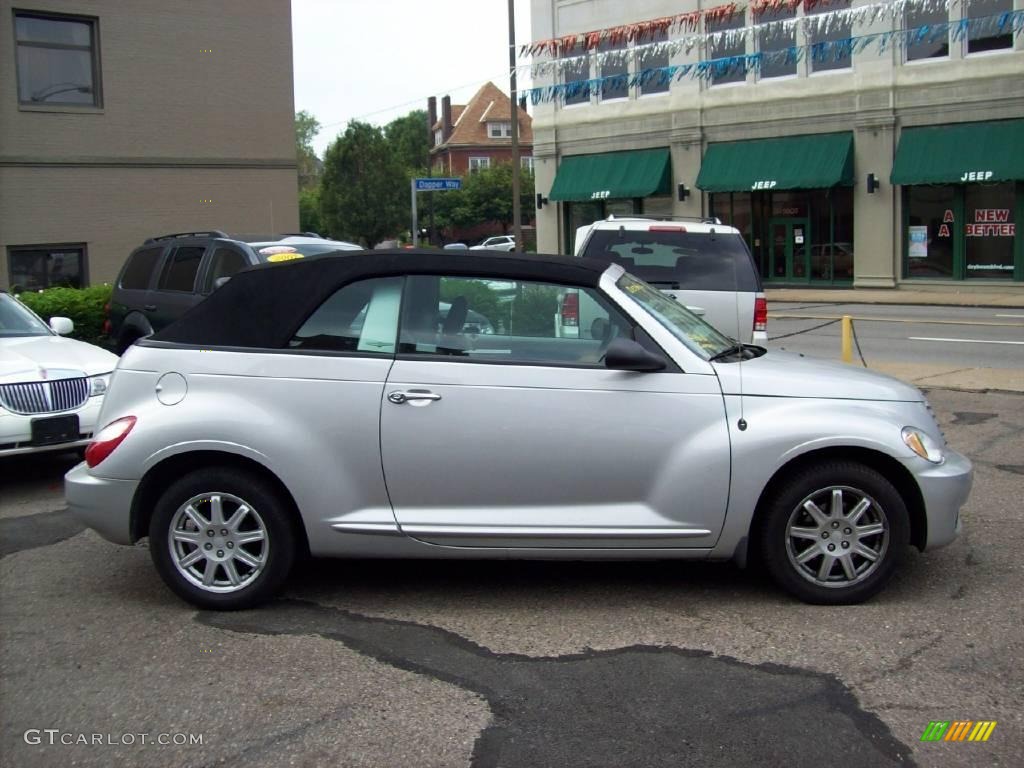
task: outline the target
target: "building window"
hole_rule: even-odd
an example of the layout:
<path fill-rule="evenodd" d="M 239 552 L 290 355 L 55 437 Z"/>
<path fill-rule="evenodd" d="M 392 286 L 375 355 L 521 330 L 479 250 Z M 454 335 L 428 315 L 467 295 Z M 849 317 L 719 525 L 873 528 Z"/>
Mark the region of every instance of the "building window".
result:
<path fill-rule="evenodd" d="M 782 22 L 796 17 L 796 6 L 789 7 L 785 4 L 775 9 L 766 9 L 756 18 L 760 26 L 757 35 L 758 52 L 764 55 L 760 67 L 760 78 L 764 79 L 795 75 L 797 71 L 796 48 L 796 26 L 771 22 Z"/>
<path fill-rule="evenodd" d="M 472 173 L 484 169 L 490 168 L 491 158 L 489 157 L 469 157 L 469 171 Z"/>
<path fill-rule="evenodd" d="M 715 85 L 746 81 L 746 67 L 744 63 L 737 63 L 733 58 L 745 56 L 745 36 L 737 35 L 735 40 L 729 41 L 729 35 L 722 35 L 717 41 L 713 40 L 708 44 L 708 58 L 711 62 L 711 84 Z M 710 33 L 741 29 L 746 25 L 743 10 L 728 18 L 707 19 L 707 32 Z"/>
<path fill-rule="evenodd" d="M 957 204 L 955 187 L 950 185 L 917 185 L 907 187 L 905 193 L 907 212 L 907 245 L 906 276 L 913 278 L 935 278 L 950 279 L 954 277 L 954 255 L 956 244 L 962 233 L 959 218 L 956 214 Z"/>
<path fill-rule="evenodd" d="M 511 138 L 511 121 L 507 122 L 487 122 L 489 138 Z"/>
<path fill-rule="evenodd" d="M 661 31 L 642 43 L 636 55 L 637 63 L 637 72 L 642 73 L 639 91 L 642 95 L 668 92 L 671 80 L 663 73 L 657 71 L 669 66 L 670 57 L 667 46 L 661 45 L 668 42 L 668 31 Z"/>
<path fill-rule="evenodd" d="M 562 69 L 562 81 L 566 86 L 566 91 L 564 95 L 564 105 L 572 105 L 590 103 L 590 92 L 586 84 L 590 77 L 590 54 L 584 51 L 580 52 L 573 51 L 569 55 Z"/>
<path fill-rule="evenodd" d="M 827 4 L 819 5 L 805 12 L 809 20 L 805 22 L 807 31 L 807 42 L 810 47 L 811 59 L 811 70 L 815 72 L 849 68 L 853 65 L 850 43 L 840 42 L 849 40 L 852 35 L 852 22 L 850 18 L 837 20 L 831 17 L 824 17 L 820 15 L 849 8 L 851 4 L 850 0 L 832 0 Z"/>
<path fill-rule="evenodd" d="M 82 17 L 48 15 L 23 12 L 15 12 L 15 27 L 18 97 L 21 104 L 101 106 L 96 20 Z"/>
<path fill-rule="evenodd" d="M 80 288 L 86 284 L 85 245 L 50 245 L 8 247 L 9 278 L 11 289 L 30 290 L 38 290 L 58 286 Z"/>
<path fill-rule="evenodd" d="M 444 143 L 444 133 L 442 129 L 437 129 L 434 134 L 434 143 L 436 147 Z"/>
<path fill-rule="evenodd" d="M 531 156 L 521 156 L 520 159 L 521 168 L 526 171 L 532 174 L 534 171 L 534 158 Z"/>
<path fill-rule="evenodd" d="M 1001 31 L 998 27 L 985 30 L 981 29 L 976 26 L 968 29 L 968 40 L 967 47 L 968 53 L 974 53 L 991 50 L 1008 49 L 1013 47 L 1013 36 L 1010 22 L 1006 23 Z M 970 20 L 983 19 L 1000 16 L 1013 11 L 1013 0 L 969 0 L 966 10 L 966 15 Z"/>
<path fill-rule="evenodd" d="M 606 41 L 601 42 L 598 51 L 606 56 L 600 65 L 599 77 L 601 77 L 601 101 L 627 98 L 629 93 L 628 74 L 628 54 L 626 42 L 613 43 Z"/>
<path fill-rule="evenodd" d="M 949 56 L 949 29 L 945 25 L 948 19 L 948 9 L 942 5 L 933 8 L 923 5 L 916 7 L 908 5 L 905 14 L 905 29 L 909 32 L 929 25 L 932 31 L 925 30 L 922 35 L 913 37 L 911 42 L 905 47 L 907 61 Z"/>

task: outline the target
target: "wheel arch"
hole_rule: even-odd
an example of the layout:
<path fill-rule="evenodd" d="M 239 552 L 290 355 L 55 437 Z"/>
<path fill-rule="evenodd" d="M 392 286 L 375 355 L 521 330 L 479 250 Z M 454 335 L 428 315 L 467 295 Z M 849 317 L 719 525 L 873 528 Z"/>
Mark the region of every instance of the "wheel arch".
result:
<path fill-rule="evenodd" d="M 851 446 L 834 446 L 813 450 L 795 457 L 777 469 L 763 489 L 757 501 L 748 532 L 749 542 L 746 553 L 754 558 L 760 550 L 760 521 L 767 512 L 771 500 L 788 477 L 804 468 L 823 462 L 840 460 L 858 462 L 875 470 L 893 484 L 907 508 L 911 530 L 910 541 L 918 550 L 923 550 L 927 541 L 927 518 L 923 496 L 917 483 L 908 469 L 896 459 L 882 452 L 868 448 Z"/>
<path fill-rule="evenodd" d="M 145 473 L 133 497 L 130 513 L 130 533 L 133 542 L 147 536 L 154 506 L 160 494 L 170 482 L 192 471 L 217 466 L 234 468 L 253 473 L 268 481 L 285 503 L 285 507 L 303 554 L 308 554 L 309 547 L 306 529 L 294 497 L 280 478 L 267 467 L 254 459 L 225 451 L 209 450 L 197 450 L 172 455 L 158 462 Z"/>

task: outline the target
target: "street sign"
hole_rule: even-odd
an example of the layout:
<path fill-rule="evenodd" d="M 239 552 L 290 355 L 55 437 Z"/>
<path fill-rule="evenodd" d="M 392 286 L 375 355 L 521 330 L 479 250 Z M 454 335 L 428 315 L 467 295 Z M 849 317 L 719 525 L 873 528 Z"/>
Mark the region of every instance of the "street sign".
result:
<path fill-rule="evenodd" d="M 462 180 L 458 178 L 416 178 L 414 181 L 414 188 L 416 192 L 433 191 L 460 190 L 462 185 Z"/>

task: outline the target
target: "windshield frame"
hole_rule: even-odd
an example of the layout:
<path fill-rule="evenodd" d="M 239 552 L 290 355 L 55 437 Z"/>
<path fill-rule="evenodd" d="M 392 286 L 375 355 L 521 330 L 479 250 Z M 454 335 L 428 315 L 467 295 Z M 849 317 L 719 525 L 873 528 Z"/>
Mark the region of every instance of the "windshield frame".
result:
<path fill-rule="evenodd" d="M 41 332 L 8 332 L 0 329 L 0 340 L 12 338 L 25 338 L 43 336 L 53 336 L 57 334 L 33 311 L 14 296 L 4 291 L 0 291 L 0 304 L 6 304 L 12 306 L 15 312 L 28 318 L 30 324 L 38 324 Z"/>
<path fill-rule="evenodd" d="M 642 311 L 691 352 L 708 363 L 713 357 L 737 346 L 737 342 L 719 331 L 677 301 L 667 296 L 657 288 L 623 269 L 621 274 L 613 276 L 615 287 Z"/>

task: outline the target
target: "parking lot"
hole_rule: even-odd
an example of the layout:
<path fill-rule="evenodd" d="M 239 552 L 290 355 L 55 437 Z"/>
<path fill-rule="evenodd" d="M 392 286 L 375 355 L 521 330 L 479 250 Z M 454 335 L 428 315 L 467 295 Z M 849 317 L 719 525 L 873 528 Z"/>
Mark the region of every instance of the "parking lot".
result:
<path fill-rule="evenodd" d="M 79 526 L 63 509 L 61 478 L 77 457 L 59 454 L 0 462 L 0 675 L 4 765 L 340 765 L 379 766 L 718 765 L 1020 765 L 1024 759 L 1024 639 L 1021 634 L 1024 530 L 1024 395 L 933 390 L 929 394 L 950 443 L 976 462 L 975 488 L 964 513 L 964 533 L 951 547 L 922 555 L 913 550 L 891 586 L 867 605 L 837 608 L 805 606 L 782 594 L 758 573 L 720 564 L 333 561 L 304 564 L 283 599 L 255 612 L 199 613 L 171 595 L 152 568 L 145 546 L 118 548 Z M 934 720 L 994 720 L 998 723 L 987 743 L 920 742 L 921 733 Z M 185 735 L 203 744 L 143 744 Z"/>

